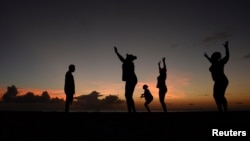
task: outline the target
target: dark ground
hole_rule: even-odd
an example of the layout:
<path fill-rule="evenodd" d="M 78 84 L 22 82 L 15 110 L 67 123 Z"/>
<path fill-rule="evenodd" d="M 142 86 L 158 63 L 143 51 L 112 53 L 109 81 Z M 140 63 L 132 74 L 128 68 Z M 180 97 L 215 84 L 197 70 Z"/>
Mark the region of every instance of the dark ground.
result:
<path fill-rule="evenodd" d="M 48 140 L 61 141 L 65 140 L 70 141 L 85 141 L 83 140 L 92 141 L 103 140 L 113 141 L 127 141 L 150 140 L 154 141 L 157 140 L 172 140 L 181 139 L 187 140 L 191 139 L 198 140 L 207 140 L 230 139 L 227 137 L 212 137 L 212 129 L 216 129 L 228 131 L 231 129 L 234 131 L 246 131 L 247 135 L 246 137 L 232 137 L 238 141 L 243 140 L 249 140 L 250 132 L 250 112 L 230 112 L 226 113 L 210 112 L 180 112 L 158 113 L 137 113 L 134 115 L 130 115 L 127 113 L 109 113 L 95 112 L 97 113 L 73 112 L 68 114 L 61 112 L 0 112 L 1 128 L 0 141 L 25 141 L 29 140 L 36 141 L 43 141 Z"/>

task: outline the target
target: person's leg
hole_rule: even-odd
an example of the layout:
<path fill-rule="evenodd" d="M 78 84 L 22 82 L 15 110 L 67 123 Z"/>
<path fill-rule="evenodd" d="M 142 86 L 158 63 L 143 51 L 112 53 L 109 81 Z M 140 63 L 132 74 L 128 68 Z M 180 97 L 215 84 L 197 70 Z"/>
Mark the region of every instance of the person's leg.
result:
<path fill-rule="evenodd" d="M 149 105 L 149 104 L 152 100 L 151 99 L 147 99 L 145 103 L 144 104 L 144 105 L 148 112 L 150 112 L 150 109 L 148 105 Z"/>
<path fill-rule="evenodd" d="M 147 102 L 145 102 L 144 105 L 147 111 L 150 112 L 150 110 L 148 106 Z"/>
<path fill-rule="evenodd" d="M 228 86 L 228 82 L 225 82 L 225 83 L 221 89 L 221 95 L 220 93 L 221 97 L 221 103 L 225 112 L 229 111 L 228 110 L 227 99 L 225 98 L 225 94 L 227 86 Z"/>
<path fill-rule="evenodd" d="M 162 106 L 164 112 L 167 112 L 167 108 L 166 107 L 165 100 L 164 102 L 165 98 L 166 90 L 164 90 L 160 89 L 159 94 L 159 99 Z"/>
<path fill-rule="evenodd" d="M 222 107 L 221 98 L 220 94 L 221 95 L 220 85 L 216 83 L 215 82 L 213 92 L 213 96 L 217 106 L 219 112 L 222 112 L 223 111 Z"/>
<path fill-rule="evenodd" d="M 69 100 L 69 96 L 67 94 L 66 96 L 65 109 L 66 114 L 68 111 L 69 113 L 69 102 L 70 104 Z"/>
<path fill-rule="evenodd" d="M 221 103 L 223 107 L 224 112 L 227 112 L 228 110 L 227 101 L 224 95 L 221 97 Z"/>
<path fill-rule="evenodd" d="M 125 97 L 126 99 L 127 107 L 129 114 L 132 110 L 132 104 L 130 103 L 133 103 L 132 99 L 131 90 L 131 86 L 129 85 L 132 85 L 128 82 L 126 82 L 125 87 Z"/>
<path fill-rule="evenodd" d="M 135 106 L 133 98 L 133 95 L 136 84 L 136 82 L 127 82 L 126 85 L 126 90 L 125 95 L 127 102 L 127 104 L 129 108 L 129 112 L 131 112 L 131 110 L 134 112 L 136 112 Z"/>
<path fill-rule="evenodd" d="M 74 97 L 73 98 L 73 94 L 71 95 L 70 96 L 70 100 L 69 104 L 72 105 Z"/>
<path fill-rule="evenodd" d="M 133 82 L 131 88 L 131 107 L 134 113 L 135 112 L 136 112 L 135 104 L 133 99 L 133 95 L 135 87 L 137 83 L 138 82 Z"/>
<path fill-rule="evenodd" d="M 130 107 L 131 100 L 129 96 L 127 95 L 129 94 L 125 94 L 126 101 L 128 113 L 129 112 L 130 114 L 131 110 L 131 105 Z"/>

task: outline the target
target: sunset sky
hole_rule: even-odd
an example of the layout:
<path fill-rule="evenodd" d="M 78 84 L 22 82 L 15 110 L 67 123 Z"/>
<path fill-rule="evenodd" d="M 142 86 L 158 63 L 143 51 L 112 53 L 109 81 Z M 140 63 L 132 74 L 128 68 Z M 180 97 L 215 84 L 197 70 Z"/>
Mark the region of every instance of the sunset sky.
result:
<path fill-rule="evenodd" d="M 95 90 L 103 94 L 116 94 L 124 100 L 124 83 L 122 79 L 122 64 L 114 52 L 113 46 L 116 46 L 121 55 L 125 57 L 126 53 L 136 55 L 138 59 L 134 61 L 136 74 L 139 80 L 134 93 L 134 101 L 139 102 L 145 102 L 139 97 L 143 92 L 142 85 L 147 83 L 155 99 L 153 103 L 158 103 L 158 91 L 156 84 L 158 73 L 158 62 L 166 56 L 168 93 L 165 100 L 168 105 L 180 105 L 204 107 L 212 105 L 216 108 L 212 96 L 213 82 L 209 70 L 210 64 L 203 55 L 205 51 L 210 55 L 215 51 L 220 51 L 224 57 L 225 53 L 223 45 L 225 41 L 229 40 L 230 59 L 225 68 L 225 73 L 228 77 L 229 83 L 226 95 L 230 107 L 238 107 L 250 110 L 250 49 L 249 45 L 250 37 L 250 16 L 249 1 L 245 0 L 171 0 L 104 0 L 21 0 L 1 0 L 0 5 L 0 93 L 0 97 L 5 92 L 7 86 L 16 85 L 24 95 L 28 90 L 40 95 L 45 89 L 54 97 L 63 97 L 64 77 L 69 64 L 75 64 L 76 68 L 74 75 L 76 87 L 76 96 L 87 94 Z"/>

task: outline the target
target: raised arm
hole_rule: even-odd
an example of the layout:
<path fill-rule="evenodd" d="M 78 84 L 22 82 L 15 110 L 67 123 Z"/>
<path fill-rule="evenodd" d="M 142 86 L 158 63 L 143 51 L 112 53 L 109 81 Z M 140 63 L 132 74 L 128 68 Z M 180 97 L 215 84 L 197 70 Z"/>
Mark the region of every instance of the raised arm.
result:
<path fill-rule="evenodd" d="M 166 70 L 167 70 L 165 61 L 165 57 L 162 59 L 163 63 L 163 69 Z"/>
<path fill-rule="evenodd" d="M 221 60 L 225 63 L 227 63 L 229 59 L 229 52 L 228 43 L 230 42 L 226 41 L 225 44 L 222 45 L 224 46 L 226 51 L 226 56 Z"/>
<path fill-rule="evenodd" d="M 160 67 L 161 62 L 158 62 L 158 64 L 159 74 L 161 71 L 161 65 Z"/>
<path fill-rule="evenodd" d="M 206 54 L 208 53 L 204 53 L 205 58 L 207 58 L 210 63 L 212 63 L 211 60 L 211 58 Z"/>
<path fill-rule="evenodd" d="M 123 58 L 124 57 L 120 55 L 116 47 L 114 47 L 114 50 L 118 57 L 121 61 L 122 62 L 124 62 L 126 60 Z"/>

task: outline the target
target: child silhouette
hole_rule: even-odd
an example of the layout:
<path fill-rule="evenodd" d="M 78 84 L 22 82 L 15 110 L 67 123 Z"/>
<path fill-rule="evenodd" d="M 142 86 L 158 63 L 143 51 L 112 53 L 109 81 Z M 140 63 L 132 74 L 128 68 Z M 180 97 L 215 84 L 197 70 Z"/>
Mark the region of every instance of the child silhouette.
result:
<path fill-rule="evenodd" d="M 145 98 L 146 102 L 145 101 L 144 105 L 146 108 L 149 113 L 150 111 L 150 110 L 148 106 L 152 101 L 153 99 L 153 97 L 150 91 L 149 90 L 147 85 L 143 85 L 144 92 L 145 93 L 141 94 L 141 98 Z"/>

